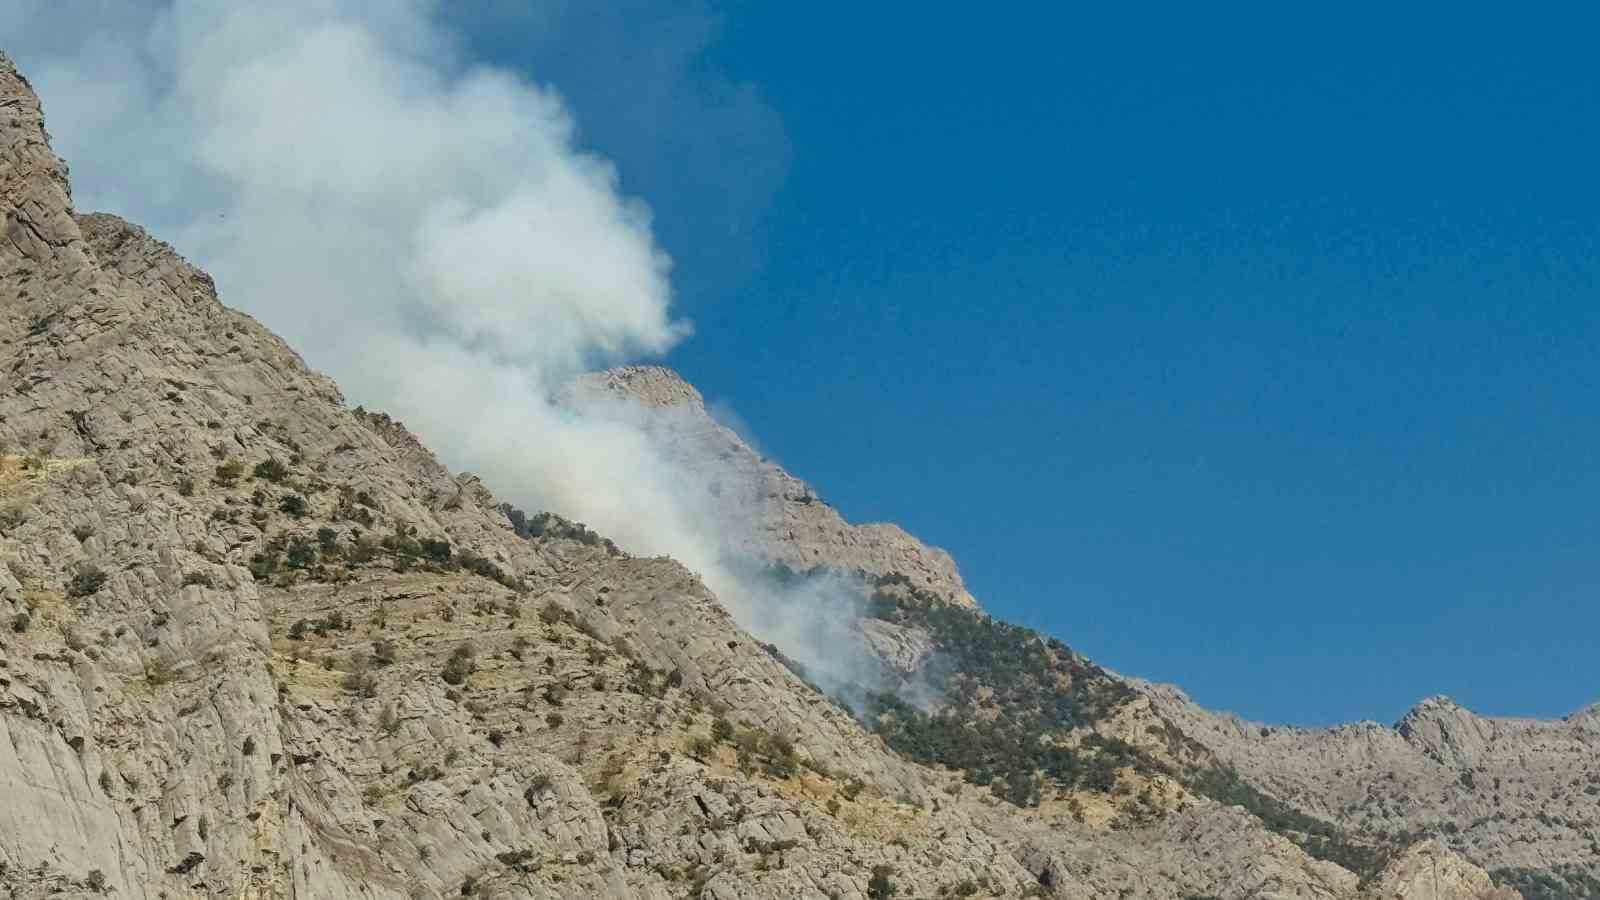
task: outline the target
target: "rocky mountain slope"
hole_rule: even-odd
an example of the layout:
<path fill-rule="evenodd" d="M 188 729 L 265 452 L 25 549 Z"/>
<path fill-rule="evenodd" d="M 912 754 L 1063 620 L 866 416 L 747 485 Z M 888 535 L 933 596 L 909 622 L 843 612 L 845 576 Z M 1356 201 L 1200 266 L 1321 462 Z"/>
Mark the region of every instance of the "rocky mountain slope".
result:
<path fill-rule="evenodd" d="M 863 898 L 952 896 L 1098 898 L 1473 898 L 1495 889 L 1482 870 L 1441 845 L 1414 845 L 1363 881 L 1194 776 L 1216 770 L 1221 755 L 1181 732 L 1152 701 L 1070 651 L 978 614 L 947 557 L 890 528 L 854 529 L 781 471 L 730 444 L 751 480 L 726 487 L 762 499 L 770 527 L 751 537 L 751 555 L 801 571 L 816 565 L 865 575 L 873 619 L 903 676 L 928 674 L 930 644 L 959 663 L 939 684 L 972 702 L 939 699 L 855 716 L 819 693 L 736 623 L 694 575 L 672 560 L 633 558 L 574 522 L 509 509 L 473 476 L 450 474 L 401 423 L 345 404 L 336 387 L 258 323 L 220 303 L 211 280 L 133 224 L 73 211 L 64 165 L 50 151 L 37 98 L 4 56 L 0 58 L 0 663 L 0 891 L 9 897 L 208 897 Z M 903 739 L 936 715 L 1035 752 L 1041 768 L 986 780 L 971 767 L 1003 762 L 978 741 L 959 770 L 941 764 L 941 750 Z M 997 690 L 994 655 L 1021 646 L 1037 665 L 1014 689 Z M 656 369 L 601 375 L 602 383 L 682 392 Z"/>
<path fill-rule="evenodd" d="M 1592 706 L 1557 722 L 1481 717 L 1443 697 L 1424 699 L 1392 727 L 1366 722 L 1324 730 L 1266 726 L 1203 710 L 1173 686 L 1141 684 L 1163 717 L 1243 773 L 1246 779 L 1298 809 L 1364 833 L 1434 836 L 1533 897 L 1600 897 L 1600 706 Z"/>
<path fill-rule="evenodd" d="M 1397 849 L 1434 838 L 1537 898 L 1600 897 L 1600 704 L 1557 722 L 1485 719 L 1442 698 L 1424 700 L 1394 727 L 1363 723 L 1321 730 L 1266 726 L 1202 709 L 1175 687 L 1127 680 L 1127 694 L 1118 694 L 1111 676 L 1069 653 L 1058 663 L 1040 657 L 1029 662 L 1035 670 L 1075 668 L 1080 676 L 1050 690 L 1084 708 L 1052 722 L 1036 714 L 1042 693 L 1015 697 L 1028 671 L 959 672 L 954 687 L 941 685 L 955 710 L 977 703 L 1004 707 L 1007 691 L 1022 705 L 1010 723 L 1026 722 L 1011 734 L 995 734 L 989 722 L 953 721 L 948 711 L 928 717 L 887 695 L 871 707 L 889 718 L 876 729 L 897 749 L 926 761 L 956 765 L 987 780 L 1008 775 L 1006 761 L 1027 758 L 1026 772 L 1053 773 L 1052 781 L 1105 778 L 1097 762 L 1077 759 L 1053 763 L 1032 753 L 1030 743 L 1055 727 L 1091 727 L 1098 735 L 1139 744 L 1149 728 L 1184 753 L 1150 752 L 1142 764 L 1184 777 L 1219 799 L 1241 801 L 1286 833 L 1340 832 L 1331 843 L 1320 833 L 1300 842 L 1354 867 L 1361 858 L 1380 866 Z M 816 532 L 768 528 L 775 562 L 859 571 L 879 577 L 861 631 L 886 668 L 913 682 L 934 658 L 948 671 L 951 657 L 975 648 L 992 659 L 1018 660 L 1033 650 L 1020 636 L 1002 651 L 972 645 L 962 638 L 986 620 L 980 615 L 940 609 L 945 601 L 958 610 L 974 602 L 956 579 L 922 578 L 884 589 L 883 570 L 808 537 Z M 760 459 L 736 435 L 712 421 L 698 393 L 669 369 L 634 367 L 598 375 L 609 388 L 676 411 L 677 430 L 695 440 L 702 434 L 742 460 Z M 813 514 L 814 500 L 797 510 L 783 491 L 764 492 L 769 521 L 809 514 L 827 516 L 828 530 L 849 532 L 830 507 Z M 769 462 L 751 466 L 750 485 L 770 485 L 788 476 Z M 1026 796 L 1035 790 L 1019 781 L 1011 792 Z M 958 747 L 943 736 L 954 733 L 970 739 Z M 1216 771 L 1237 784 L 1219 785 Z"/>

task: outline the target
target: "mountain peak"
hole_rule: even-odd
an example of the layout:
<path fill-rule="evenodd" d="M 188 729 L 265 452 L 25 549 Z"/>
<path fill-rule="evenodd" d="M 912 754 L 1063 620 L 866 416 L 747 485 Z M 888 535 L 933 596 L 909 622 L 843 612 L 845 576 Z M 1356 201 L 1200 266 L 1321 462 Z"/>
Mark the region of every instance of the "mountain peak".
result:
<path fill-rule="evenodd" d="M 69 271 L 82 268 L 85 259 L 78 245 L 82 238 L 71 216 L 71 199 L 66 166 L 50 148 L 40 101 L 28 82 L 5 55 L 0 52 L 0 199 L 5 208 L 3 243 L 20 256 L 42 265 L 63 260 Z"/>
<path fill-rule="evenodd" d="M 1417 701 L 1401 718 L 1396 727 L 1409 720 L 1434 717 L 1445 715 L 1453 716 L 1462 712 L 1471 713 L 1448 696 L 1440 694 L 1427 696 Z"/>
<path fill-rule="evenodd" d="M 702 395 L 677 372 L 664 366 L 635 365 L 614 368 L 581 376 L 578 380 L 581 385 L 635 398 L 650 407 L 669 407 L 684 406 L 699 410 L 706 409 Z"/>

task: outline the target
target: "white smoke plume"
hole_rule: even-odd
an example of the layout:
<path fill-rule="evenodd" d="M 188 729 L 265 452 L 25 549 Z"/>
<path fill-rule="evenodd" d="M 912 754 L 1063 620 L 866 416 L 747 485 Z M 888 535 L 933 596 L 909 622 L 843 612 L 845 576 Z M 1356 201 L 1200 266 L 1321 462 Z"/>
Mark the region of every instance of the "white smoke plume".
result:
<path fill-rule="evenodd" d="M 746 524 L 696 483 L 697 467 L 669 457 L 626 409 L 582 416 L 548 399 L 583 369 L 664 353 L 691 332 L 672 312 L 668 257 L 654 241 L 647 208 L 623 193 L 613 166 L 576 146 L 574 117 L 554 91 L 507 70 L 471 65 L 429 0 L 305 0 L 289 3 L 238 3 L 231 0 L 12 0 L 0 13 L 0 40 L 40 89 L 58 151 L 73 167 L 79 208 L 117 212 L 150 228 L 214 274 L 223 297 L 278 331 L 315 366 L 334 375 L 352 400 L 397 415 L 455 467 L 475 471 L 515 504 L 580 519 L 637 555 L 672 555 L 701 575 L 746 626 L 822 672 L 856 668 L 837 659 L 838 638 L 824 622 L 838 606 L 813 583 L 799 594 L 770 591 L 729 562 L 729 530 Z"/>

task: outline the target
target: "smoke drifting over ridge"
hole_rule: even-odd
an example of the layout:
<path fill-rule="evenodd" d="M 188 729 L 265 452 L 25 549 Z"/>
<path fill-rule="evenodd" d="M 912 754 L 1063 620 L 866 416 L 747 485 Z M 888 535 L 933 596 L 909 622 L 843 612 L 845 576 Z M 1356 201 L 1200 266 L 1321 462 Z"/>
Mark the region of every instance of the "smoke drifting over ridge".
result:
<path fill-rule="evenodd" d="M 122 213 L 147 226 L 213 273 L 225 300 L 259 317 L 341 385 L 352 400 L 394 413 L 454 467 L 475 471 L 515 504 L 582 519 L 635 555 L 672 555 L 700 575 L 744 625 L 829 681 L 861 680 L 874 670 L 842 638 L 852 591 L 820 580 L 778 589 L 733 558 L 731 529 L 755 527 L 752 516 L 705 491 L 708 462 L 667 451 L 639 405 L 615 400 L 574 405 L 553 400 L 582 370 L 665 353 L 691 331 L 672 311 L 668 258 L 654 240 L 647 208 L 624 194 L 611 164 L 576 147 L 574 120 L 556 93 L 509 71 L 470 65 L 426 0 L 376 4 L 351 0 L 249 5 L 215 0 L 115 3 L 26 0 L 0 13 L 0 39 L 34 77 L 60 152 L 78 170 L 79 206 Z"/>

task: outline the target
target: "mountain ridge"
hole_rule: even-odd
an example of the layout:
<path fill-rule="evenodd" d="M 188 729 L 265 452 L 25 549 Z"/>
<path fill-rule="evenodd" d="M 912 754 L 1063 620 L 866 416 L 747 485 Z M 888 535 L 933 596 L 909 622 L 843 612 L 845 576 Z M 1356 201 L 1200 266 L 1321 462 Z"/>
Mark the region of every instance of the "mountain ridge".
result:
<path fill-rule="evenodd" d="M 1455 848 L 1501 873 L 1504 878 L 1528 884 L 1530 872 L 1557 870 L 1580 891 L 1600 888 L 1600 805 L 1600 729 L 1585 724 L 1600 721 L 1600 704 L 1593 704 L 1560 719 L 1480 716 L 1441 694 L 1421 698 L 1391 726 L 1368 720 L 1314 729 L 1258 723 L 1200 707 L 1177 687 L 1116 675 L 1150 701 L 1156 720 L 1176 727 L 1272 801 L 1282 801 L 1299 813 L 1375 835 L 1440 833 Z M 1384 792 L 1382 799 L 1352 791 L 1345 767 L 1330 764 L 1319 776 L 1285 764 L 1283 751 L 1259 746 L 1269 734 L 1280 740 L 1291 734 L 1299 742 L 1288 760 L 1322 760 L 1347 755 L 1350 742 L 1379 749 L 1367 763 L 1372 778 L 1394 779 L 1401 772 L 1421 779 L 1419 785 L 1471 795 L 1484 789 L 1466 784 L 1493 742 L 1500 757 L 1536 758 L 1552 753 L 1572 767 L 1540 773 L 1536 764 L 1503 762 L 1532 795 L 1503 800 L 1468 797 L 1452 807 L 1424 801 L 1422 787 Z M 939 647 L 902 628 L 882 640 L 868 641 L 890 667 L 905 668 L 906 644 L 923 646 L 912 654 L 923 659 Z M 1410 804 L 1411 810 L 1387 812 L 1368 821 L 1331 801 L 1337 796 L 1342 804 Z M 1561 805 L 1561 826 L 1532 797 L 1562 798 L 1564 788 L 1574 799 Z M 656 406 L 674 406 L 682 390 L 653 395 L 646 389 L 641 398 Z M 645 381 L 652 384 L 683 380 L 675 374 L 657 369 Z M 606 375 L 623 391 L 639 381 L 636 375 Z M 1546 742 L 1547 732 L 1570 742 L 1552 751 Z M 692 412 L 709 420 L 702 401 Z M 1589 782 L 1568 785 L 1572 774 Z M 1531 896 L 1585 896 L 1558 892 Z M 1427 778 L 1418 769 L 1431 766 Z M 1493 818 L 1497 812 L 1512 824 Z"/>
<path fill-rule="evenodd" d="M 1211 766 L 1212 751 L 1169 729 L 1152 699 L 1119 692 L 1106 709 L 1067 702 L 1092 665 L 1062 645 L 982 615 L 934 550 L 847 527 L 806 489 L 769 490 L 797 480 L 730 445 L 767 524 L 750 544 L 757 556 L 800 573 L 816 565 L 865 576 L 883 627 L 936 636 L 943 646 L 900 663 L 918 674 L 944 654 L 968 666 L 951 674 L 976 721 L 1043 727 L 1051 759 L 1099 765 L 1093 786 L 1056 784 L 1032 772 L 1018 804 L 997 784 L 892 750 L 881 733 L 807 685 L 679 562 L 630 556 L 590 530 L 552 514 L 514 515 L 477 477 L 449 472 L 399 421 L 346 404 L 336 385 L 255 320 L 222 305 L 212 280 L 141 229 L 110 215 L 74 215 L 64 166 L 50 151 L 37 96 L 0 53 L 0 415 L 0 788 L 0 884 L 14 897 L 596 897 L 617 900 L 975 896 L 1187 898 L 1474 898 L 1495 890 L 1488 875 L 1451 849 L 1412 843 L 1368 879 L 1318 858 L 1254 811 L 1196 792 L 1183 760 Z M 999 647 L 1038 655 L 1025 692 L 1001 695 L 981 676 Z M 1448 875 L 1448 893 L 1427 893 L 1420 857 Z M 727 442 L 724 433 L 696 426 L 687 434 Z M 1053 719 L 1026 706 L 1059 705 Z"/>

